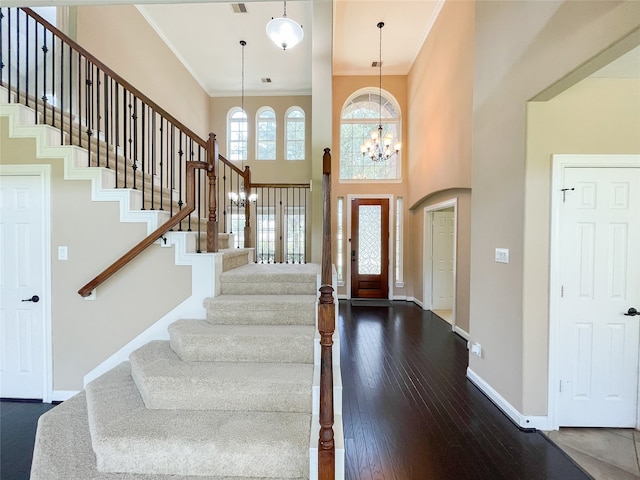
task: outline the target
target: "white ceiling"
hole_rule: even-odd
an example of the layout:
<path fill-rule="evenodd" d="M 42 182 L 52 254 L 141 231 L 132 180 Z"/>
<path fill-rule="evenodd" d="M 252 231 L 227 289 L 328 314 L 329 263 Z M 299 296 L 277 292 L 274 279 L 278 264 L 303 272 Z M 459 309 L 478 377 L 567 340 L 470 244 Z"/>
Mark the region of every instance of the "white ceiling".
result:
<path fill-rule="evenodd" d="M 279 49 L 266 36 L 265 27 L 270 18 L 281 16 L 283 12 L 283 2 L 249 0 L 244 2 L 248 13 L 234 13 L 230 3 L 156 4 L 137 5 L 139 10 L 208 93 L 213 96 L 231 96 L 239 94 L 241 82 L 241 53 L 240 40 L 245 40 L 245 95 L 311 94 L 312 22 L 312 0 L 287 1 L 287 16 L 302 25 L 305 36 L 301 44 L 286 51 Z M 354 0 L 335 0 L 334 4 L 333 73 L 337 75 L 378 75 L 378 69 L 370 66 L 379 56 L 379 30 L 376 25 L 380 21 L 386 22 L 382 32 L 383 75 L 407 74 L 440 10 L 444 0 L 394 0 L 376 1 Z M 260 80 L 267 77 L 273 82 L 267 85 Z"/>

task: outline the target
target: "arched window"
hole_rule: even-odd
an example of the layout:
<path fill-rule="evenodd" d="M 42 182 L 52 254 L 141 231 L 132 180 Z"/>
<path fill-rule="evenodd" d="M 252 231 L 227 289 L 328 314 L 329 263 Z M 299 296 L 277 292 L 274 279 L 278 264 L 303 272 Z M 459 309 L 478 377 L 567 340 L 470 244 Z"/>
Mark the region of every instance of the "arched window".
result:
<path fill-rule="evenodd" d="M 356 91 L 344 104 L 341 115 L 340 136 L 340 179 L 349 180 L 396 180 L 401 178 L 401 160 L 398 154 L 394 154 L 387 160 L 375 162 L 361 152 L 361 145 L 370 138 L 371 132 L 377 130 L 380 120 L 385 133 L 392 132 L 394 137 L 394 142 L 401 141 L 401 116 L 399 106 L 393 96 L 383 90 L 381 97 L 379 90 L 370 88 Z"/>
<path fill-rule="evenodd" d="M 227 117 L 227 151 L 228 159 L 234 161 L 247 160 L 247 115 L 240 107 L 234 107 L 229 110 Z"/>
<path fill-rule="evenodd" d="M 256 114 L 257 135 L 256 150 L 256 160 L 276 160 L 276 116 L 274 110 L 270 107 L 261 107 Z"/>
<path fill-rule="evenodd" d="M 285 128 L 285 160 L 305 160 L 305 116 L 304 111 L 299 107 L 295 106 L 288 109 L 286 113 Z"/>

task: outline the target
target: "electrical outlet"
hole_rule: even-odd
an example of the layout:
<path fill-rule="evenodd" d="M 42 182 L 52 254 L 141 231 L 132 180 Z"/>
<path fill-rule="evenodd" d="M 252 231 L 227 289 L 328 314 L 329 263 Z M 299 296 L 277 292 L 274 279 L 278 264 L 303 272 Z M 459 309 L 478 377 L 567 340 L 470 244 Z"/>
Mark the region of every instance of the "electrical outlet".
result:
<path fill-rule="evenodd" d="M 480 344 L 478 343 L 472 343 L 471 348 L 471 353 L 479 357 L 483 356 L 482 355 L 482 349 Z"/>
<path fill-rule="evenodd" d="M 67 246 L 58 246 L 58 259 L 61 260 L 65 261 L 68 260 L 68 250 Z"/>
<path fill-rule="evenodd" d="M 495 262 L 508 264 L 509 262 L 509 249 L 505 248 L 495 248 Z"/>

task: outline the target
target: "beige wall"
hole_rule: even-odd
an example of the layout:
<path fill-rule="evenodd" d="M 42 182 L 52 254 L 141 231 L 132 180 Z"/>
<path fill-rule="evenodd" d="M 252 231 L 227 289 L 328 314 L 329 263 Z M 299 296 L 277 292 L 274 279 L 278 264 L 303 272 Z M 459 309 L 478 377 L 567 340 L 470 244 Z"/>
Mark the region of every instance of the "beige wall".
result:
<path fill-rule="evenodd" d="M 97 289 L 97 299 L 93 301 L 83 300 L 76 291 L 146 236 L 146 225 L 119 222 L 119 204 L 115 202 L 92 202 L 90 181 L 64 181 L 63 160 L 39 159 L 35 158 L 35 139 L 8 139 L 7 119 L 0 120 L 0 157 L 3 164 L 51 164 L 51 309 L 53 360 L 53 390 L 82 390 L 84 376 L 191 294 L 191 268 L 174 266 L 174 248 L 164 248 L 154 245 L 123 270 Z M 60 244 L 68 247 L 68 261 L 57 260 L 57 248 Z"/>
<path fill-rule="evenodd" d="M 209 96 L 191 75 L 144 18 L 134 5 L 122 5 L 120 6 L 76 6 L 77 18 L 77 41 L 82 46 L 173 116 L 204 139 L 208 138 L 209 120 Z"/>
<path fill-rule="evenodd" d="M 407 113 L 409 155 L 407 161 L 408 172 L 409 206 L 413 206 L 426 197 L 436 192 L 452 188 L 471 188 L 471 138 L 473 62 L 474 1 L 453 2 L 449 1 L 443 7 L 408 76 L 407 87 L 409 99 Z"/>
<path fill-rule="evenodd" d="M 395 197 L 400 196 L 405 197 L 405 218 L 407 213 L 406 206 L 407 183 L 406 178 L 406 159 L 409 155 L 409 150 L 406 146 L 408 135 L 405 127 L 403 136 L 401 140 L 404 146 L 401 152 L 403 180 L 399 182 L 361 182 L 339 181 L 340 161 L 340 118 L 343 106 L 350 95 L 362 88 L 379 86 L 379 76 L 333 76 L 333 135 L 332 158 L 332 213 L 337 211 L 337 197 L 343 197 L 345 202 L 345 209 L 343 217 L 345 240 L 343 245 L 345 272 L 345 277 L 347 272 L 348 252 L 350 251 L 348 239 L 347 210 L 351 207 L 348 203 L 348 195 L 377 195 L 384 196 L 393 195 L 392 206 L 395 210 Z M 399 104 L 403 117 L 407 109 L 406 92 L 406 76 L 384 76 L 382 81 L 383 89 L 393 95 Z M 395 246 L 389 250 L 390 258 L 389 274 L 393 277 L 395 262 Z M 405 288 L 393 287 L 393 292 L 397 297 L 406 295 Z M 345 285 L 338 288 L 338 295 L 347 295 L 348 280 L 345 278 Z M 335 264 L 337 250 L 336 235 L 332 237 L 332 250 Z M 333 213 L 332 218 L 332 231 L 337 232 L 337 215 Z M 395 233 L 395 218 L 391 218 L 389 223 L 391 231 Z M 410 265 L 405 260 L 404 265 L 405 276 L 409 273 Z M 408 231 L 408 223 L 405 219 L 404 225 L 405 244 Z"/>
<path fill-rule="evenodd" d="M 251 167 L 251 182 L 262 183 L 309 183 L 311 176 L 311 96 L 273 96 L 269 97 L 244 97 L 244 107 L 248 118 L 248 160 L 243 163 Z M 301 107 L 305 113 L 306 152 L 304 161 L 288 161 L 284 159 L 284 134 L 285 116 L 287 109 L 294 106 Z M 256 154 L 256 113 L 262 107 L 270 107 L 274 109 L 277 123 L 276 160 L 255 160 Z M 227 158 L 227 115 L 230 109 L 241 105 L 241 97 L 211 97 L 210 102 L 210 131 L 215 132 L 219 145 L 220 153 Z M 241 161 L 236 161 L 236 166 L 241 169 Z"/>
<path fill-rule="evenodd" d="M 536 209 L 525 209 L 525 180 L 530 175 L 525 170 L 525 130 L 527 101 L 553 84 L 637 27 L 640 16 L 640 2 L 631 1 L 611 2 L 604 1 L 582 2 L 565 1 L 553 2 L 524 1 L 518 2 L 484 1 L 475 3 L 474 105 L 472 138 L 473 180 L 471 235 L 470 332 L 472 340 L 483 346 L 483 358 L 470 356 L 470 368 L 519 411 L 525 414 L 540 414 L 540 399 L 545 396 L 544 387 L 536 379 L 537 366 L 529 375 L 530 364 L 547 361 L 546 349 L 537 352 L 528 339 L 523 319 L 523 287 L 531 284 L 524 280 L 524 219 L 536 215 Z M 494 263 L 495 247 L 510 248 L 510 265 Z"/>
<path fill-rule="evenodd" d="M 640 153 L 640 79 L 627 79 L 587 78 L 548 102 L 530 102 L 527 108 L 527 122 L 525 203 L 527 214 L 525 221 L 523 299 L 523 312 L 524 362 L 523 367 L 524 411 L 541 415 L 546 413 L 548 358 L 549 304 L 549 280 L 550 258 L 549 247 L 551 216 L 551 155 L 557 154 L 601 153 L 605 154 L 628 153 Z"/>

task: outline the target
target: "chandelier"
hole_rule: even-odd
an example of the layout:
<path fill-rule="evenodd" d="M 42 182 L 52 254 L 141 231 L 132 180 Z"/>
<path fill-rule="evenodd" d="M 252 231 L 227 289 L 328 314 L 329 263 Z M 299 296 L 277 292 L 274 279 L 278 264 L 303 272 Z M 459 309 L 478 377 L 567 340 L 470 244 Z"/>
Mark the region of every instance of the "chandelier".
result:
<path fill-rule="evenodd" d="M 242 185 L 238 194 L 234 192 L 229 192 L 229 198 L 232 206 L 236 206 L 240 208 L 245 208 L 247 204 L 256 203 L 257 199 L 257 194 L 254 193 L 249 195 L 248 198 L 245 193 Z"/>
<path fill-rule="evenodd" d="M 257 199 L 257 194 L 250 194 L 247 198 L 243 185 L 240 185 L 239 193 L 231 191 L 228 194 L 231 205 L 243 208 L 248 204 L 255 203 Z M 246 120 L 246 113 L 244 109 L 244 65 L 246 41 L 240 40 L 240 44 L 242 48 L 241 67 L 241 108 L 242 112 L 245 116 L 245 122 Z M 242 157 L 242 170 L 244 173 L 244 157 Z"/>
<path fill-rule="evenodd" d="M 266 26 L 266 32 L 268 37 L 273 41 L 275 45 L 284 50 L 288 48 L 292 48 L 302 41 L 304 34 L 302 26 L 287 17 L 286 12 L 286 0 L 284 0 L 284 12 L 282 17 L 274 18 L 271 19 Z"/>
<path fill-rule="evenodd" d="M 384 22 L 379 22 L 377 25 L 380 31 L 379 50 L 379 59 L 378 63 L 379 71 L 379 124 L 377 130 L 372 131 L 370 135 L 370 139 L 364 142 L 360 148 L 363 156 L 368 156 L 373 162 L 385 161 L 395 154 L 399 153 L 401 146 L 400 141 L 394 144 L 392 150 L 393 138 L 393 132 L 384 133 L 382 123 L 382 61 L 381 57 L 382 45 L 382 29 L 384 26 Z"/>

